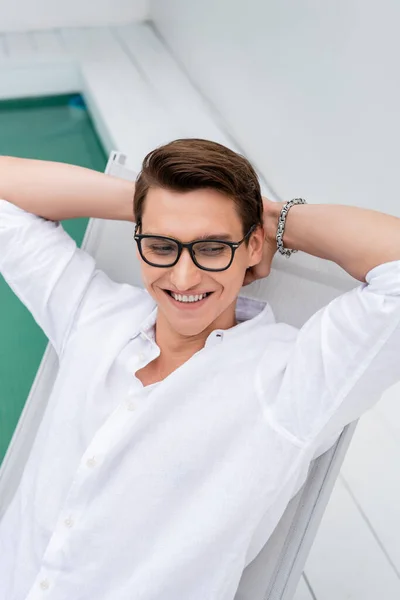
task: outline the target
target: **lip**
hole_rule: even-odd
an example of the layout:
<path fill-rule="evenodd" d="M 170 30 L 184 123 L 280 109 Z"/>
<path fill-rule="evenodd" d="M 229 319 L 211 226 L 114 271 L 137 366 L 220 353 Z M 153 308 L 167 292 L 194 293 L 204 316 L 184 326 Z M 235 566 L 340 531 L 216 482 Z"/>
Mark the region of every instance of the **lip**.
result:
<path fill-rule="evenodd" d="M 212 290 L 208 290 L 192 292 L 189 294 L 183 294 L 174 290 L 166 288 L 163 288 L 164 291 L 166 291 L 179 295 L 195 295 L 208 294 L 212 293 Z"/>
<path fill-rule="evenodd" d="M 203 306 L 210 296 L 207 296 L 201 300 L 194 302 L 180 302 L 176 300 L 165 290 L 163 290 L 165 293 L 167 297 L 175 307 L 181 310 L 194 310 L 198 309 Z M 192 294 L 190 295 L 194 295 L 196 294 Z"/>

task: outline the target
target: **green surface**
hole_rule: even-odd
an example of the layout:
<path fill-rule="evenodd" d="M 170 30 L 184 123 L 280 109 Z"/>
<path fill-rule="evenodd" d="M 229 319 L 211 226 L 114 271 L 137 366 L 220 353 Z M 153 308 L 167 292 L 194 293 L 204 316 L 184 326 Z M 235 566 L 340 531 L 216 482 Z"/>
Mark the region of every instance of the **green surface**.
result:
<path fill-rule="evenodd" d="M 106 155 L 93 127 L 90 117 L 81 97 L 76 95 L 6 101 L 0 102 L 0 155 L 6 155 L 71 163 L 103 172 L 106 164 Z M 12 291 L 1 275 L 0 277 L 0 457 L 2 461 L 29 393 L 47 345 L 48 340 L 29 312 Z M 64 228 L 81 247 L 89 219 L 74 219 L 61 222 Z"/>

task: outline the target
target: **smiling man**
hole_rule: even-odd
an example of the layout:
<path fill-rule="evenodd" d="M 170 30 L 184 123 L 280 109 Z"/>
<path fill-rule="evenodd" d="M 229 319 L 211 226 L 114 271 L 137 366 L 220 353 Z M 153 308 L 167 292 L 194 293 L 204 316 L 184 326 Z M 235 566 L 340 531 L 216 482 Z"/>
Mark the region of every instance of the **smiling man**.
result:
<path fill-rule="evenodd" d="M 255 170 L 244 157 L 215 142 L 197 139 L 176 140 L 147 154 L 135 184 L 70 165 L 2 157 L 0 165 L 0 272 L 49 338 L 59 359 L 58 375 L 17 492 L 0 523 L 0 598 L 6 600 L 67 600 L 233 600 L 244 568 L 267 542 L 289 502 L 305 480 L 311 460 L 334 443 L 345 425 L 356 419 L 377 402 L 383 391 L 400 379 L 400 218 L 370 210 L 338 205 L 309 205 L 298 199 L 278 204 L 262 197 Z M 323 307 L 300 330 L 275 320 L 270 304 L 238 297 L 242 286 L 269 274 L 276 250 L 288 256 L 297 249 L 337 263 L 362 284 Z M 125 220 L 136 224 L 133 234 L 145 289 L 113 282 L 65 232 L 59 220 L 79 217 Z"/>
<path fill-rule="evenodd" d="M 162 187 L 149 187 L 146 170 L 139 178 L 135 202 L 137 224 L 135 237 L 142 262 L 142 275 L 145 286 L 158 305 L 157 330 L 157 340 L 164 353 L 139 373 L 139 377 L 146 382 L 162 379 L 182 364 L 203 347 L 209 334 L 216 329 L 229 329 L 237 324 L 235 312 L 236 301 L 244 280 L 246 269 L 260 261 L 263 247 L 263 234 L 261 216 L 261 197 L 260 192 L 249 202 L 246 196 L 234 201 L 234 191 L 228 183 L 221 189 L 204 188 L 190 189 L 197 182 L 194 174 L 192 184 L 180 184 L 178 174 L 173 190 Z M 196 185 L 212 185 L 212 173 L 207 176 L 201 174 Z M 181 243 L 191 240 L 192 244 L 185 252 Z M 163 179 L 163 167 L 153 177 Z M 255 233 L 255 223 L 259 226 Z"/>

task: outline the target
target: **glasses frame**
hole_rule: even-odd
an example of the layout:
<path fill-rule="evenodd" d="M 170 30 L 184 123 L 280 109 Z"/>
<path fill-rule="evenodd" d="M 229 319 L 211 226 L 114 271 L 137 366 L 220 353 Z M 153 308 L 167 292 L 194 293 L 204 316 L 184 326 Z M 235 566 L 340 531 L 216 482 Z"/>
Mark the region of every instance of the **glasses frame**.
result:
<path fill-rule="evenodd" d="M 140 226 L 140 224 L 136 224 L 133 236 L 137 244 L 141 258 L 149 265 L 158 268 L 170 268 L 176 265 L 179 260 L 184 248 L 187 248 L 194 264 L 200 269 L 202 270 L 214 272 L 219 272 L 227 270 L 231 265 L 234 259 L 235 253 L 241 244 L 247 239 L 256 228 L 256 224 L 254 224 L 243 238 L 238 242 L 231 242 L 224 240 L 213 239 L 207 240 L 195 240 L 189 243 L 183 243 L 176 239 L 171 237 L 136 233 Z M 226 267 L 219 269 L 206 268 L 200 265 L 196 260 L 193 247 L 196 243 L 206 243 L 204 242 L 218 243 L 222 243 L 231 247 L 231 259 L 229 263 Z M 151 262 L 145 258 L 142 251 L 141 242 L 143 238 L 155 238 L 175 242 L 178 247 L 178 253 L 174 262 L 167 265 L 159 265 Z"/>

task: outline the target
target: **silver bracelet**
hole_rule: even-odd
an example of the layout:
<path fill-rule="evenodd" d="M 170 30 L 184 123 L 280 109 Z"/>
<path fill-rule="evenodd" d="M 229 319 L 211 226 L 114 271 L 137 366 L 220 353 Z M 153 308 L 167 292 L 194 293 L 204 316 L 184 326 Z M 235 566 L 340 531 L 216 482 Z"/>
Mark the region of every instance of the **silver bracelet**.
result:
<path fill-rule="evenodd" d="M 280 253 L 288 258 L 294 253 L 299 251 L 295 249 L 288 249 L 284 248 L 282 239 L 283 237 L 287 214 L 292 206 L 298 204 L 307 204 L 306 200 L 299 198 L 295 198 L 285 203 L 282 209 L 279 217 L 277 233 L 276 235 L 277 247 Z"/>

